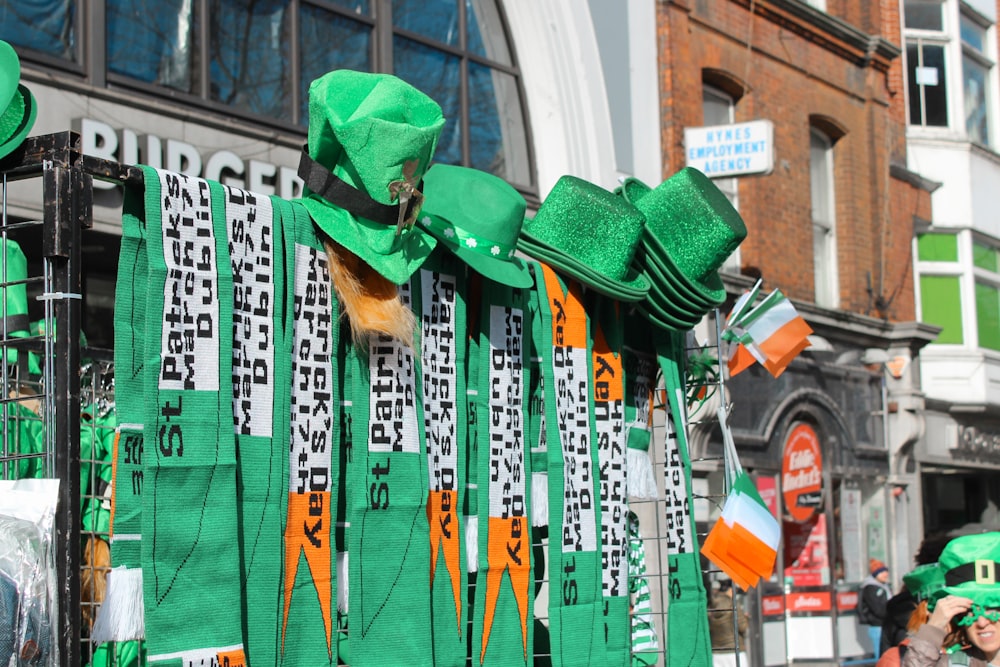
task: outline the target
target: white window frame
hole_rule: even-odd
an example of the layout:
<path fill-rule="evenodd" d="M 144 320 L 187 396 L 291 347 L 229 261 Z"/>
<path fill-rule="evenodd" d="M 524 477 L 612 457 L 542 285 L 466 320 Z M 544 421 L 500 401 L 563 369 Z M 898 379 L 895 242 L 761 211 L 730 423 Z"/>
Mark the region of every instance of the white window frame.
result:
<path fill-rule="evenodd" d="M 973 6 L 962 0 L 940 0 L 942 11 L 942 30 L 919 30 L 905 27 L 905 15 L 901 22 L 904 33 L 904 44 L 908 45 L 917 42 L 927 45 L 938 45 L 944 48 L 945 84 L 947 88 L 947 102 L 948 126 L 921 125 L 908 118 L 908 134 L 920 138 L 944 138 L 957 141 L 973 141 L 966 126 L 965 73 L 965 59 L 969 58 L 986 69 L 986 86 L 985 96 L 988 143 L 972 142 L 992 150 L 997 150 L 1000 127 L 997 114 L 1000 107 L 1000 93 L 996 84 L 998 54 L 996 24 L 975 10 Z M 982 50 L 978 50 L 964 43 L 961 37 L 961 27 L 963 19 L 972 21 L 984 30 Z M 909 80 L 904 87 L 905 94 L 909 97 Z M 909 64 L 905 64 L 903 72 L 909 72 Z M 903 58 L 907 58 L 907 51 L 904 47 Z M 905 0 L 902 7 L 905 13 Z"/>
<path fill-rule="evenodd" d="M 815 302 L 818 306 L 835 309 L 840 306 L 837 255 L 836 222 L 836 198 L 834 186 L 834 166 L 833 141 L 827 134 L 815 128 L 810 128 L 809 154 L 812 244 L 813 248 Z M 825 210 L 817 210 L 814 186 L 817 181 L 823 181 L 827 194 Z M 814 144 L 823 150 L 821 165 L 814 158 Z M 820 167 L 825 172 L 817 176 L 814 172 Z"/>

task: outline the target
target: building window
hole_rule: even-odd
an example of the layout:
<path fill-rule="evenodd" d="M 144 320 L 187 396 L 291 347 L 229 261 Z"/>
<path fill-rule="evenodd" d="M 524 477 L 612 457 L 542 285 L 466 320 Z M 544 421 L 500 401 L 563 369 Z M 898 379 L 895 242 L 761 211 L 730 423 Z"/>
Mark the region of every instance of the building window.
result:
<path fill-rule="evenodd" d="M 954 0 L 905 0 L 904 15 L 909 123 L 913 126 L 944 128 L 963 133 L 970 142 L 989 147 L 993 140 L 991 98 L 991 85 L 995 62 L 994 25 L 968 4 Z"/>
<path fill-rule="evenodd" d="M 516 63 L 499 0 L 92 0 L 95 16 L 105 15 L 105 24 L 76 38 L 81 25 L 75 0 L 0 0 L 0 35 L 21 49 L 26 60 L 56 55 L 75 62 L 89 45 L 106 45 L 103 71 L 83 71 L 90 80 L 224 113 L 258 123 L 301 131 L 308 123 L 308 85 L 318 76 L 337 68 L 394 73 L 435 99 L 442 107 L 447 122 L 435 156 L 437 161 L 470 166 L 498 175 L 527 191 L 535 189 L 520 71 Z"/>
<path fill-rule="evenodd" d="M 811 213 L 813 233 L 815 300 L 817 305 L 829 308 L 836 308 L 839 303 L 836 260 L 835 223 L 835 202 L 833 168 L 833 142 L 827 134 L 813 128 L 810 132 L 810 179 Z"/>
<path fill-rule="evenodd" d="M 703 124 L 707 126 L 728 125 L 733 123 L 735 119 L 735 102 L 733 96 L 718 88 L 708 85 L 703 86 Z M 732 204 L 734 208 L 739 209 L 738 193 L 738 178 L 714 178 L 713 182 L 726 196 Z M 740 264 L 739 249 L 737 248 L 727 259 L 722 268 L 725 271 L 736 273 L 740 272 Z"/>

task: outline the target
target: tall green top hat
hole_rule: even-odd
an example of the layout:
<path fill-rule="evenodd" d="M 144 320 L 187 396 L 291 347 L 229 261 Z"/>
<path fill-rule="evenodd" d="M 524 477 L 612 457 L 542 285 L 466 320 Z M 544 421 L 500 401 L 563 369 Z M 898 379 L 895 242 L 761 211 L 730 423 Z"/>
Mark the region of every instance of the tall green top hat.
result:
<path fill-rule="evenodd" d="M 620 194 L 643 212 L 647 220 L 647 232 L 644 237 L 647 259 L 656 261 L 686 289 L 677 291 L 690 297 L 698 297 L 711 307 L 722 303 L 726 295 L 717 271 L 747 235 L 743 220 L 724 194 L 699 170 L 686 166 L 653 190 L 636 179 L 628 179 L 619 190 Z"/>
<path fill-rule="evenodd" d="M 434 238 L 412 228 L 423 196 L 418 186 L 429 165 L 445 120 L 439 105 L 420 91 L 392 75 L 336 70 L 313 81 L 309 90 L 309 120 L 307 153 L 303 153 L 298 172 L 306 184 L 304 203 L 317 225 L 329 236 L 355 254 L 390 281 L 401 285 L 419 267 L 436 245 Z"/>
<path fill-rule="evenodd" d="M 500 177 L 475 169 L 443 164 L 434 164 L 424 176 L 424 190 L 425 202 L 418 222 L 468 265 L 487 278 L 517 288 L 528 288 L 534 283 L 526 266 L 514 253 L 527 205 L 521 194 Z"/>
<path fill-rule="evenodd" d="M 943 573 L 944 587 L 934 596 L 955 595 L 972 599 L 974 604 L 980 608 L 979 613 L 984 609 L 994 610 L 1000 607 L 1000 532 L 988 532 L 979 534 L 960 536 L 950 541 L 940 555 L 938 563 Z"/>
<path fill-rule="evenodd" d="M 559 179 L 542 204 L 534 218 L 525 220 L 518 246 L 524 253 L 583 283 L 594 290 L 624 302 L 641 301 L 649 291 L 649 283 L 645 275 L 632 269 L 631 265 L 646 221 L 637 209 L 607 190 L 578 178 L 566 175 Z"/>
<path fill-rule="evenodd" d="M 0 41 L 0 110 L 0 158 L 5 157 L 16 149 L 27 135 L 34 123 L 37 112 L 37 106 L 30 90 L 20 82 L 20 64 L 18 56 L 12 46 L 4 41 Z"/>
<path fill-rule="evenodd" d="M 919 566 L 903 576 L 903 582 L 908 591 L 919 601 L 927 600 L 935 593 L 944 587 L 944 574 L 937 563 L 933 563 Z"/>

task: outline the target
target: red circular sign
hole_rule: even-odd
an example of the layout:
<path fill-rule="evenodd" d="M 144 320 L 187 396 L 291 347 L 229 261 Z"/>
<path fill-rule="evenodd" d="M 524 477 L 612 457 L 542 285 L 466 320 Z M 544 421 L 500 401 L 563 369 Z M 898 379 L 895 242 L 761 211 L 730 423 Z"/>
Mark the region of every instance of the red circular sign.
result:
<path fill-rule="evenodd" d="M 799 424 L 791 431 L 786 442 L 782 465 L 782 493 L 786 512 L 794 521 L 804 522 L 811 519 L 822 505 L 822 462 L 819 438 L 813 428 L 806 424 Z"/>

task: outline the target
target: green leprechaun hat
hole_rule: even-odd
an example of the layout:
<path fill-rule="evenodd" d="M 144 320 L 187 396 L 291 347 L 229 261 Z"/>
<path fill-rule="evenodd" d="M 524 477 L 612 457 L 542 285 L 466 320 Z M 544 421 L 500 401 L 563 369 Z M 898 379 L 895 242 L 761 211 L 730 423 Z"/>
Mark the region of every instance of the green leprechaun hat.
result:
<path fill-rule="evenodd" d="M 903 582 L 908 591 L 919 601 L 927 600 L 944 587 L 944 574 L 937 563 L 920 565 L 903 576 Z"/>
<path fill-rule="evenodd" d="M 37 113 L 37 107 L 34 97 L 28 88 L 20 83 L 20 62 L 17 54 L 9 43 L 0 40 L 0 109 L 4 109 L 0 117 L 0 158 L 3 158 L 18 148 L 32 127 Z"/>
<path fill-rule="evenodd" d="M 438 163 L 432 166 L 425 175 L 423 189 L 425 200 L 418 223 L 461 260 L 482 275 L 496 282 L 517 288 L 526 288 L 533 285 L 533 279 L 525 264 L 514 255 L 526 208 L 526 202 L 519 192 L 501 178 L 477 169 Z"/>
<path fill-rule="evenodd" d="M 978 616 L 985 614 L 995 614 L 1000 605 L 1000 533 L 996 531 L 957 537 L 947 544 L 939 557 L 938 564 L 943 574 L 944 586 L 933 595 L 936 600 L 948 595 L 966 597 L 973 601 L 971 613 L 960 621 L 959 625 L 971 625 Z"/>
<path fill-rule="evenodd" d="M 303 203 L 316 223 L 332 239 L 362 259 L 377 272 L 395 284 L 403 284 L 433 251 L 436 239 L 413 227 L 423 198 L 419 184 L 432 159 L 444 121 L 440 106 L 419 90 L 392 75 L 336 70 L 313 81 L 309 89 L 309 122 L 307 147 L 301 158 L 298 173 L 305 183 Z"/>
<path fill-rule="evenodd" d="M 594 290 L 623 302 L 641 301 L 649 291 L 649 279 L 631 266 L 645 223 L 643 216 L 637 209 L 607 190 L 576 177 L 565 175 L 558 180 L 533 218 L 524 220 L 518 247 L 521 251 Z"/>
<path fill-rule="evenodd" d="M 726 295 L 718 270 L 746 236 L 746 227 L 741 217 L 723 193 L 702 172 L 690 167 L 686 167 L 653 189 L 635 179 L 629 179 L 618 189 L 618 193 L 645 214 L 648 225 L 643 237 L 645 264 L 654 266 L 667 280 L 661 284 L 662 290 L 674 299 L 676 303 L 658 305 L 700 309 L 704 313 L 722 304 Z"/>

